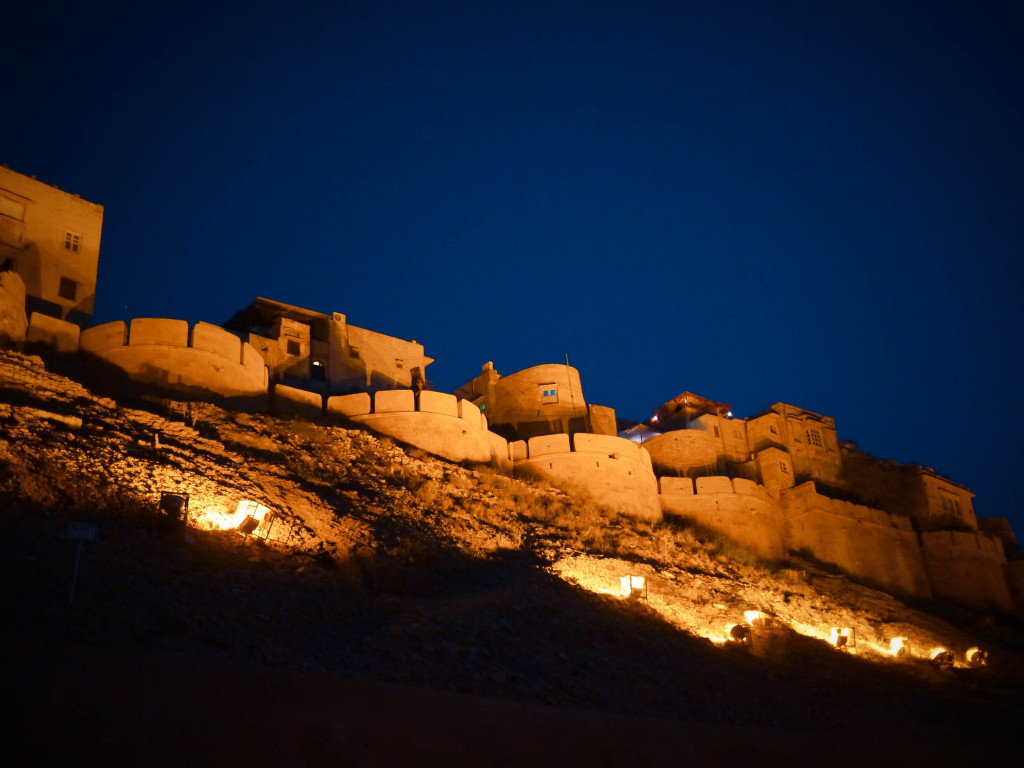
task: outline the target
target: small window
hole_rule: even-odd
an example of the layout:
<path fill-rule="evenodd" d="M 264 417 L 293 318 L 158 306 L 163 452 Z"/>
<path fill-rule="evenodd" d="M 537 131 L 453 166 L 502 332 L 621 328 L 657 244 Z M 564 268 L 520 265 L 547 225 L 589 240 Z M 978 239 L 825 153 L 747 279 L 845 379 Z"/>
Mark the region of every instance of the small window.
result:
<path fill-rule="evenodd" d="M 397 359 L 396 357 L 395 362 L 396 368 L 401 369 L 403 369 L 404 365 L 404 361 L 401 359 Z"/>
<path fill-rule="evenodd" d="M 70 232 L 66 232 L 64 245 L 65 249 L 75 253 L 79 252 L 81 244 L 81 239 L 80 235 Z"/>
<path fill-rule="evenodd" d="M 780 469 L 782 473 L 789 474 L 788 466 L 786 462 L 780 462 Z"/>
<path fill-rule="evenodd" d="M 716 425 L 714 428 L 714 435 L 716 438 L 720 437 L 720 433 L 719 429 Z"/>
<path fill-rule="evenodd" d="M 299 341 L 291 339 L 287 340 L 287 354 L 291 356 L 297 356 L 301 354 L 301 345 Z"/>
<path fill-rule="evenodd" d="M 551 384 L 542 385 L 542 404 L 557 404 L 558 402 L 557 389 L 555 385 Z"/>
<path fill-rule="evenodd" d="M 820 431 L 816 429 L 807 429 L 806 432 L 807 439 L 810 444 L 817 447 L 824 447 Z"/>
<path fill-rule="evenodd" d="M 71 301 L 75 301 L 77 292 L 77 282 L 65 277 L 61 277 L 59 289 L 58 293 L 61 298 Z"/>

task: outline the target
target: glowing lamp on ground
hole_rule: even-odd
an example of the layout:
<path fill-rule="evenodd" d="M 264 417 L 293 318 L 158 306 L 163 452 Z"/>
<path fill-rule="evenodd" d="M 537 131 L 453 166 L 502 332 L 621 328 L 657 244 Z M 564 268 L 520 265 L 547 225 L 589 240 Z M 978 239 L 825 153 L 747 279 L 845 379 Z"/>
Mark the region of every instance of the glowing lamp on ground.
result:
<path fill-rule="evenodd" d="M 620 585 L 620 592 L 621 596 L 633 599 L 647 598 L 647 589 L 645 576 L 621 576 Z"/>
<path fill-rule="evenodd" d="M 929 655 L 931 662 L 936 666 L 943 669 L 952 669 L 954 665 L 954 654 L 950 651 L 941 647 L 932 649 Z"/>
<path fill-rule="evenodd" d="M 773 617 L 766 615 L 762 612 L 757 610 L 744 611 L 744 617 L 747 623 L 752 627 L 758 629 L 771 629 L 775 628 L 775 620 Z"/>
<path fill-rule="evenodd" d="M 854 649 L 856 645 L 855 634 L 853 628 L 845 627 L 832 627 L 830 635 L 830 643 L 839 650 L 846 652 Z"/>
<path fill-rule="evenodd" d="M 753 636 L 750 627 L 742 624 L 726 625 L 726 633 L 727 643 L 732 646 L 750 648 L 752 645 Z"/>
<path fill-rule="evenodd" d="M 159 510 L 167 519 L 174 523 L 184 524 L 188 520 L 189 493 L 167 492 L 166 491 L 161 493 L 159 504 Z"/>
<path fill-rule="evenodd" d="M 987 652 L 977 647 L 972 647 L 966 651 L 966 660 L 968 665 L 973 668 L 978 668 L 986 666 L 988 658 Z"/>
<path fill-rule="evenodd" d="M 894 657 L 899 658 L 903 658 L 909 655 L 909 645 L 906 638 L 902 637 L 896 637 L 891 640 L 890 645 L 889 654 Z"/>
<path fill-rule="evenodd" d="M 264 529 L 268 529 L 274 518 L 273 512 L 268 507 L 251 500 L 241 500 L 235 507 L 234 512 L 227 512 L 222 504 L 205 508 L 196 521 L 196 526 L 210 530 L 236 530 L 247 535 L 253 533 L 262 525 Z"/>

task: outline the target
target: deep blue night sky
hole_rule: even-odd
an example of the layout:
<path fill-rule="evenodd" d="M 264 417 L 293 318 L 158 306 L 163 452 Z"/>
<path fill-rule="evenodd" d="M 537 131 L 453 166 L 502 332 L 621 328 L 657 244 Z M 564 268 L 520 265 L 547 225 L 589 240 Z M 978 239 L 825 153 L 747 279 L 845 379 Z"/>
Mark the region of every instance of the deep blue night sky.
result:
<path fill-rule="evenodd" d="M 820 3 L 406 3 L 222 3 L 31 8 L 5 12 L 0 163 L 105 205 L 96 322 L 151 315 L 221 322 L 258 295 L 348 317 L 353 324 L 421 342 L 437 361 L 427 372 L 438 389 L 451 391 L 492 359 L 501 374 L 568 358 L 582 373 L 585 397 L 637 420 L 685 389 L 732 404 L 740 417 L 782 401 L 836 417 L 840 436 L 879 456 L 928 465 L 975 490 L 980 516 L 1009 516 L 1024 538 L 1024 512 L 1014 492 L 1024 426 L 1018 396 L 1024 203 L 1024 18 L 1016 3 L 873 2 L 833 8 Z"/>

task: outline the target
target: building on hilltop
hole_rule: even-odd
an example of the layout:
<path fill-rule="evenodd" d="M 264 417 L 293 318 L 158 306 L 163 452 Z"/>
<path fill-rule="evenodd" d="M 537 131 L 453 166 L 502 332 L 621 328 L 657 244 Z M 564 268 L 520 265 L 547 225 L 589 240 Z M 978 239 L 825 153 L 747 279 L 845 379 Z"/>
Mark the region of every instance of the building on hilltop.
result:
<path fill-rule="evenodd" d="M 511 440 L 527 439 L 544 435 L 581 432 L 610 435 L 616 435 L 614 410 L 604 406 L 588 405 L 584 397 L 578 370 L 566 364 L 549 364 L 534 366 L 506 376 L 499 375 L 490 361 L 482 367 L 481 374 L 459 387 L 454 394 L 477 405 L 487 418 L 492 430 Z"/>
<path fill-rule="evenodd" d="M 80 328 L 88 327 L 93 316 L 104 206 L 86 201 L 80 197 L 11 170 L 0 165 L 0 265 L 6 265 L 18 275 L 24 284 L 26 313 L 29 318 L 34 314 L 72 323 Z"/>
<path fill-rule="evenodd" d="M 346 315 L 339 313 L 329 315 L 260 297 L 233 316 L 223 327 L 239 334 L 264 357 L 272 382 L 314 391 L 341 394 L 396 388 L 411 388 L 418 391 L 426 386 L 425 370 L 434 359 L 424 355 L 424 346 L 414 340 L 408 341 L 348 324 Z"/>
<path fill-rule="evenodd" d="M 1005 526 L 976 519 L 971 491 L 927 468 L 878 459 L 856 450 L 855 443 L 839 443 L 833 418 L 780 402 L 747 419 L 734 419 L 728 405 L 685 392 L 656 409 L 648 424 L 634 425 L 621 434 L 646 448 L 659 484 L 659 499 L 664 513 L 691 519 L 773 560 L 793 551 L 840 568 L 858 579 L 896 593 L 923 598 L 935 597 L 985 610 L 1024 611 L 1024 569 L 1013 559 L 1020 554 Z"/>

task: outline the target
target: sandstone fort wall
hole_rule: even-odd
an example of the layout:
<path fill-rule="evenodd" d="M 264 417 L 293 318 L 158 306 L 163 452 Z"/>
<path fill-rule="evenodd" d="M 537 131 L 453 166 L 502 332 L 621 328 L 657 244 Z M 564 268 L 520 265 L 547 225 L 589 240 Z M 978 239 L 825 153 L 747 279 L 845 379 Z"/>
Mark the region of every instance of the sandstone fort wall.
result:
<path fill-rule="evenodd" d="M 580 432 L 571 436 L 563 433 L 533 437 L 526 441 L 516 441 L 509 447 L 517 471 L 542 477 L 560 487 L 598 501 L 612 510 L 646 520 L 661 520 L 662 513 L 658 498 L 657 484 L 649 454 L 639 445 L 623 438 Z"/>
<path fill-rule="evenodd" d="M 813 481 L 782 492 L 782 508 L 785 521 L 785 539 L 790 550 L 807 550 L 819 561 L 832 564 L 861 580 L 897 594 L 925 598 L 933 596 L 931 586 L 917 537 L 909 519 L 863 506 L 835 500 L 817 493 Z"/>
<path fill-rule="evenodd" d="M 266 394 L 268 386 L 268 375 L 263 359 L 255 349 L 232 334 L 216 326 L 200 322 L 190 332 L 187 321 L 161 318 L 136 318 L 128 326 L 121 320 L 90 328 L 82 332 L 79 341 L 79 349 L 114 366 L 126 374 L 132 381 L 195 396 L 249 397 Z"/>
<path fill-rule="evenodd" d="M 935 596 L 960 604 L 984 610 L 994 609 L 1010 613 L 1014 611 L 1014 603 L 1007 583 L 1006 570 L 1007 564 L 1001 541 L 984 533 L 945 530 L 921 533 L 922 551 Z"/>
<path fill-rule="evenodd" d="M 770 498 L 762 486 L 745 479 L 712 476 L 698 478 L 695 484 L 692 479 L 666 476 L 659 479 L 659 500 L 663 512 L 692 520 L 731 539 L 764 559 L 781 560 L 785 555 L 783 536 L 783 520 L 776 501 Z"/>
<path fill-rule="evenodd" d="M 710 473 L 716 469 L 719 461 L 718 442 L 709 432 L 697 429 L 683 429 L 666 432 L 646 440 L 642 445 L 650 454 L 657 474 L 686 476 L 692 473 Z"/>
<path fill-rule="evenodd" d="M 326 414 L 341 416 L 370 427 L 376 431 L 453 461 L 493 462 L 502 467 L 511 468 L 508 443 L 503 437 L 488 431 L 486 418 L 474 404 L 445 393 L 430 391 L 419 392 L 418 400 L 413 390 L 381 390 L 372 395 L 364 393 L 328 397 L 326 401 Z"/>

